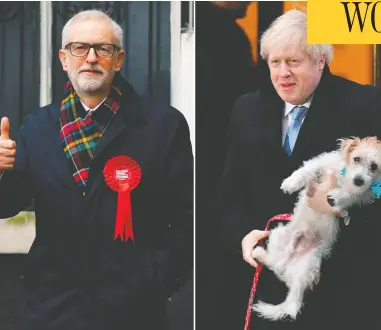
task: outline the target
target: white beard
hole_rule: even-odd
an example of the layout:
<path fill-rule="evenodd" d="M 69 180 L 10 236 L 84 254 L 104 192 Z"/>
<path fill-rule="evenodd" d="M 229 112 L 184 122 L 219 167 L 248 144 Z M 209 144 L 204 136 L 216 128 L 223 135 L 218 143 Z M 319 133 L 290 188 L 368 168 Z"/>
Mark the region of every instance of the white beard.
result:
<path fill-rule="evenodd" d="M 103 72 L 101 76 L 93 76 L 87 75 L 83 73 L 76 72 L 73 74 L 68 72 L 68 75 L 71 82 L 81 91 L 88 93 L 94 92 L 102 89 L 106 85 L 108 81 L 112 80 L 115 74 L 116 73 L 112 70 L 108 73 L 102 69 L 98 68 L 96 69 Z"/>
<path fill-rule="evenodd" d="M 82 75 L 78 78 L 76 82 L 80 90 L 82 90 L 86 92 L 92 92 L 96 91 L 100 89 L 104 86 L 106 79 L 107 81 L 108 76 L 94 77 Z"/>

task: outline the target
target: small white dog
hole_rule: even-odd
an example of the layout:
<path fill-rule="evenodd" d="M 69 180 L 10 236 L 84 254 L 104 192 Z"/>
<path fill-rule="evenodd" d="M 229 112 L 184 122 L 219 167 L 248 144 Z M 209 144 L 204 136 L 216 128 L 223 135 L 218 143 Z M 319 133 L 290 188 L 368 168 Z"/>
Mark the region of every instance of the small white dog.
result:
<path fill-rule="evenodd" d="M 283 181 L 281 188 L 284 192 L 289 194 L 303 189 L 300 193 L 294 211 L 292 220 L 285 225 L 280 225 L 270 232 L 267 250 L 258 245 L 253 251 L 253 258 L 274 272 L 278 278 L 286 284 L 289 290 L 285 301 L 279 305 L 275 305 L 259 302 L 253 306 L 253 310 L 262 317 L 273 320 L 277 320 L 289 317 L 295 319 L 302 306 L 304 292 L 308 288 L 312 289 L 319 281 L 320 269 L 323 258 L 328 258 L 339 229 L 339 223 L 334 215 L 314 212 L 307 204 L 305 187 L 310 183 L 323 181 L 327 170 L 332 169 L 336 174 L 336 188 L 328 192 L 327 199 L 333 210 L 339 212 L 355 204 L 371 203 L 381 195 L 381 142 L 374 137 L 369 137 L 364 139 L 355 138 L 339 140 L 340 149 L 329 153 L 324 153 L 306 162 L 288 178 Z"/>

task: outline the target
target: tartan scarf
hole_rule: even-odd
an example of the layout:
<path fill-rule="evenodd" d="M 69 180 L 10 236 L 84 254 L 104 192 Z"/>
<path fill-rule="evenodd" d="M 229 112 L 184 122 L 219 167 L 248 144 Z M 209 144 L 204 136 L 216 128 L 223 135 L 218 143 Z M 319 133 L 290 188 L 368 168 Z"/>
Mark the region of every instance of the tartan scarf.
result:
<path fill-rule="evenodd" d="M 89 170 L 91 163 L 95 156 L 96 148 L 100 141 L 104 133 L 119 109 L 122 93 L 115 83 L 116 79 L 114 79 L 114 84 L 111 89 L 109 94 L 103 104 L 94 111 L 86 111 L 83 107 L 78 96 L 73 87 L 70 81 L 66 84 L 63 99 L 61 103 L 60 118 L 61 129 L 60 132 L 61 144 L 66 157 L 71 165 L 74 180 L 84 195 L 86 190 Z"/>

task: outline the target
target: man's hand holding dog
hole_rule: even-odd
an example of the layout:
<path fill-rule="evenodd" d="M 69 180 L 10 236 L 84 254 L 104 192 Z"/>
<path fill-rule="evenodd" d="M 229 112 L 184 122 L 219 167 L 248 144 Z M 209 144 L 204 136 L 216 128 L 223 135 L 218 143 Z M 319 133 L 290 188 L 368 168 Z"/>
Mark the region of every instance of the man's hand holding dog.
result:
<path fill-rule="evenodd" d="M 15 162 L 16 150 L 16 143 L 10 139 L 9 132 L 9 119 L 5 117 L 1 118 L 0 139 L 0 171 L 14 168 L 13 167 Z"/>
<path fill-rule="evenodd" d="M 252 266 L 254 267 L 258 267 L 258 265 L 254 258 L 252 257 L 252 253 L 254 248 L 258 243 L 261 239 L 268 237 L 270 232 L 269 231 L 265 231 L 253 230 L 243 238 L 242 243 L 242 247 L 243 259 Z"/>
<path fill-rule="evenodd" d="M 324 213 L 333 213 L 337 216 L 340 215 L 340 212 L 334 212 L 332 208 L 327 201 L 327 192 L 336 187 L 336 181 L 335 174 L 332 170 L 327 171 L 327 176 L 325 181 L 319 184 L 315 183 L 309 185 L 306 192 L 308 205 L 312 209 L 317 212 Z"/>

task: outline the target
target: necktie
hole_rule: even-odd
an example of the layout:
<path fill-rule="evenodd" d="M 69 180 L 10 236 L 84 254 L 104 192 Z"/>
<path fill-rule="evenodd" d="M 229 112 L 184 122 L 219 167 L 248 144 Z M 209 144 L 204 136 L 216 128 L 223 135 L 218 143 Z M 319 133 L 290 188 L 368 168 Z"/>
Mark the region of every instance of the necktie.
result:
<path fill-rule="evenodd" d="M 304 118 L 308 109 L 309 108 L 307 108 L 303 106 L 298 106 L 293 109 L 291 113 L 292 115 L 292 120 L 287 131 L 283 147 L 289 156 L 291 155 L 301 126 Z"/>

